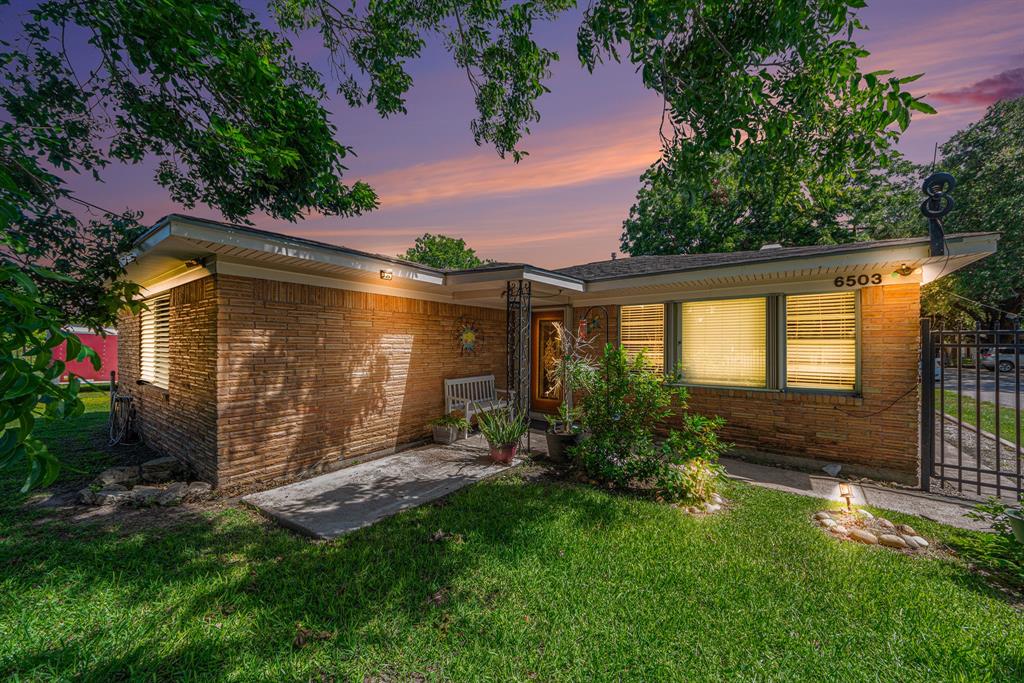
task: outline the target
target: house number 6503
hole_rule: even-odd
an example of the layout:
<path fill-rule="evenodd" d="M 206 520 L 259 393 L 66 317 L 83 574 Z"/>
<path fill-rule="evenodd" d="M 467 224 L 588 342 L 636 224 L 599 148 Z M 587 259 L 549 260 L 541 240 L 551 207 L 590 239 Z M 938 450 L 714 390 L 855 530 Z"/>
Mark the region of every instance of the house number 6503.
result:
<path fill-rule="evenodd" d="M 882 283 L 882 276 L 877 273 L 871 275 L 863 274 L 856 276 L 850 275 L 845 277 L 835 277 L 834 284 L 835 287 L 846 287 L 865 286 L 869 284 L 873 284 L 877 285 Z"/>

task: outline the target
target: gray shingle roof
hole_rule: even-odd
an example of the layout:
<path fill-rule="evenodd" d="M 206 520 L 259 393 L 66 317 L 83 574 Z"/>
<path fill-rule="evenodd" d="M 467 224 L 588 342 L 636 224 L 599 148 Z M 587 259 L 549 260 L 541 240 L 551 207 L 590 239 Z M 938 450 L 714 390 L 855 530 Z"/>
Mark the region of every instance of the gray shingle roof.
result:
<path fill-rule="evenodd" d="M 930 239 L 926 236 L 872 241 L 864 241 L 838 245 L 822 245 L 773 248 L 751 251 L 698 254 L 652 255 L 620 258 L 555 269 L 555 272 L 590 281 L 604 280 L 626 277 L 711 268 L 788 259 L 821 256 L 896 246 L 927 244 Z M 947 239 L 988 234 L 992 233 L 956 233 L 947 235 Z"/>

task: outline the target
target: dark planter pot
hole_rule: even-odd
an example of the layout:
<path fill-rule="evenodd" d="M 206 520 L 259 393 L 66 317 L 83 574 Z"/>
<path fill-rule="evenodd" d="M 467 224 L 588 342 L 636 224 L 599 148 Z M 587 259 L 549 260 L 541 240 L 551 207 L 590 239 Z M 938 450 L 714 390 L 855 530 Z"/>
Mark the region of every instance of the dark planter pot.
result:
<path fill-rule="evenodd" d="M 566 462 L 568 459 L 567 449 L 577 443 L 580 435 L 577 433 L 566 434 L 558 433 L 547 431 L 546 436 L 547 453 L 549 459 L 556 462 Z"/>
<path fill-rule="evenodd" d="M 512 464 L 514 458 L 517 452 L 517 444 L 511 444 L 513 445 L 499 446 L 490 446 L 490 457 L 495 463 L 507 465 Z"/>
<path fill-rule="evenodd" d="M 1007 518 L 1016 539 L 1018 543 L 1024 544 L 1024 510 L 1019 509 L 1008 511 Z"/>

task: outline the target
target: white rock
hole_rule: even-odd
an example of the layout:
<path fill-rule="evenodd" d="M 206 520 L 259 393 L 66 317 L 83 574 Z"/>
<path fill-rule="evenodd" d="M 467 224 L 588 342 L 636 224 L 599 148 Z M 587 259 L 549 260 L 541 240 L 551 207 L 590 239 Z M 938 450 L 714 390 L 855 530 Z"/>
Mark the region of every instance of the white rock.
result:
<path fill-rule="evenodd" d="M 137 467 L 121 466 L 123 467 L 112 467 L 105 470 L 97 476 L 93 482 L 103 488 L 116 484 L 131 484 L 139 480 L 139 471 Z"/>
<path fill-rule="evenodd" d="M 908 536 L 914 536 L 918 535 L 916 531 L 909 525 L 905 524 L 900 524 L 896 527 L 901 535 Z"/>
<path fill-rule="evenodd" d="M 892 534 L 883 534 L 878 537 L 879 544 L 894 548 L 905 548 L 909 546 L 900 536 Z"/>
<path fill-rule="evenodd" d="M 894 530 L 895 526 L 892 522 L 886 519 L 882 518 L 878 518 L 877 521 L 878 526 L 887 530 Z"/>
<path fill-rule="evenodd" d="M 826 511 L 820 511 L 814 514 L 814 519 L 817 520 L 832 519 L 831 514 Z"/>
<path fill-rule="evenodd" d="M 917 549 L 921 546 L 915 541 L 913 536 L 906 535 L 902 535 L 901 537 L 910 549 Z"/>
<path fill-rule="evenodd" d="M 704 507 L 705 512 L 709 513 L 713 513 L 718 511 L 721 509 L 721 505 L 712 503 L 706 503 Z"/>
<path fill-rule="evenodd" d="M 155 502 L 159 505 L 164 506 L 177 505 L 183 501 L 188 492 L 189 486 L 186 482 L 174 482 L 169 485 L 156 497 Z"/>
<path fill-rule="evenodd" d="M 116 489 L 101 489 L 95 493 L 95 505 L 105 506 L 116 505 L 133 501 L 130 491 L 125 490 L 122 486 Z"/>
<path fill-rule="evenodd" d="M 862 509 L 857 509 L 857 514 L 868 520 L 874 519 L 873 514 L 866 510 Z"/>
<path fill-rule="evenodd" d="M 715 504 L 721 505 L 725 502 L 721 495 L 715 493 L 711 495 L 711 502 Z"/>
<path fill-rule="evenodd" d="M 865 530 L 855 528 L 850 532 L 849 537 L 854 540 L 867 544 L 876 544 L 879 542 L 877 537 L 873 534 Z"/>
<path fill-rule="evenodd" d="M 840 524 L 838 524 L 830 529 L 832 532 L 838 535 L 845 536 L 849 533 L 848 528 Z"/>
<path fill-rule="evenodd" d="M 825 518 L 820 520 L 820 523 L 827 529 L 832 529 L 837 526 L 838 526 L 838 522 L 831 518 Z"/>
<path fill-rule="evenodd" d="M 913 537 L 913 539 L 921 548 L 925 548 L 929 547 L 929 542 L 922 537 L 918 535 Z"/>

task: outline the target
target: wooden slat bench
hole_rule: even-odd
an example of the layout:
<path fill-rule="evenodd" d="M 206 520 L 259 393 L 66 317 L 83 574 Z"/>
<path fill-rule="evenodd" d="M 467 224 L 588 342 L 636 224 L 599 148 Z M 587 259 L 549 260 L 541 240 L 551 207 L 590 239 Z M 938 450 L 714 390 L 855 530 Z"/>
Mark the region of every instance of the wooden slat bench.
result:
<path fill-rule="evenodd" d="M 471 416 L 497 409 L 508 409 L 514 397 L 514 392 L 497 389 L 494 375 L 467 377 L 444 380 L 445 406 L 446 415 L 457 410 L 463 412 L 467 420 L 472 420 Z"/>

